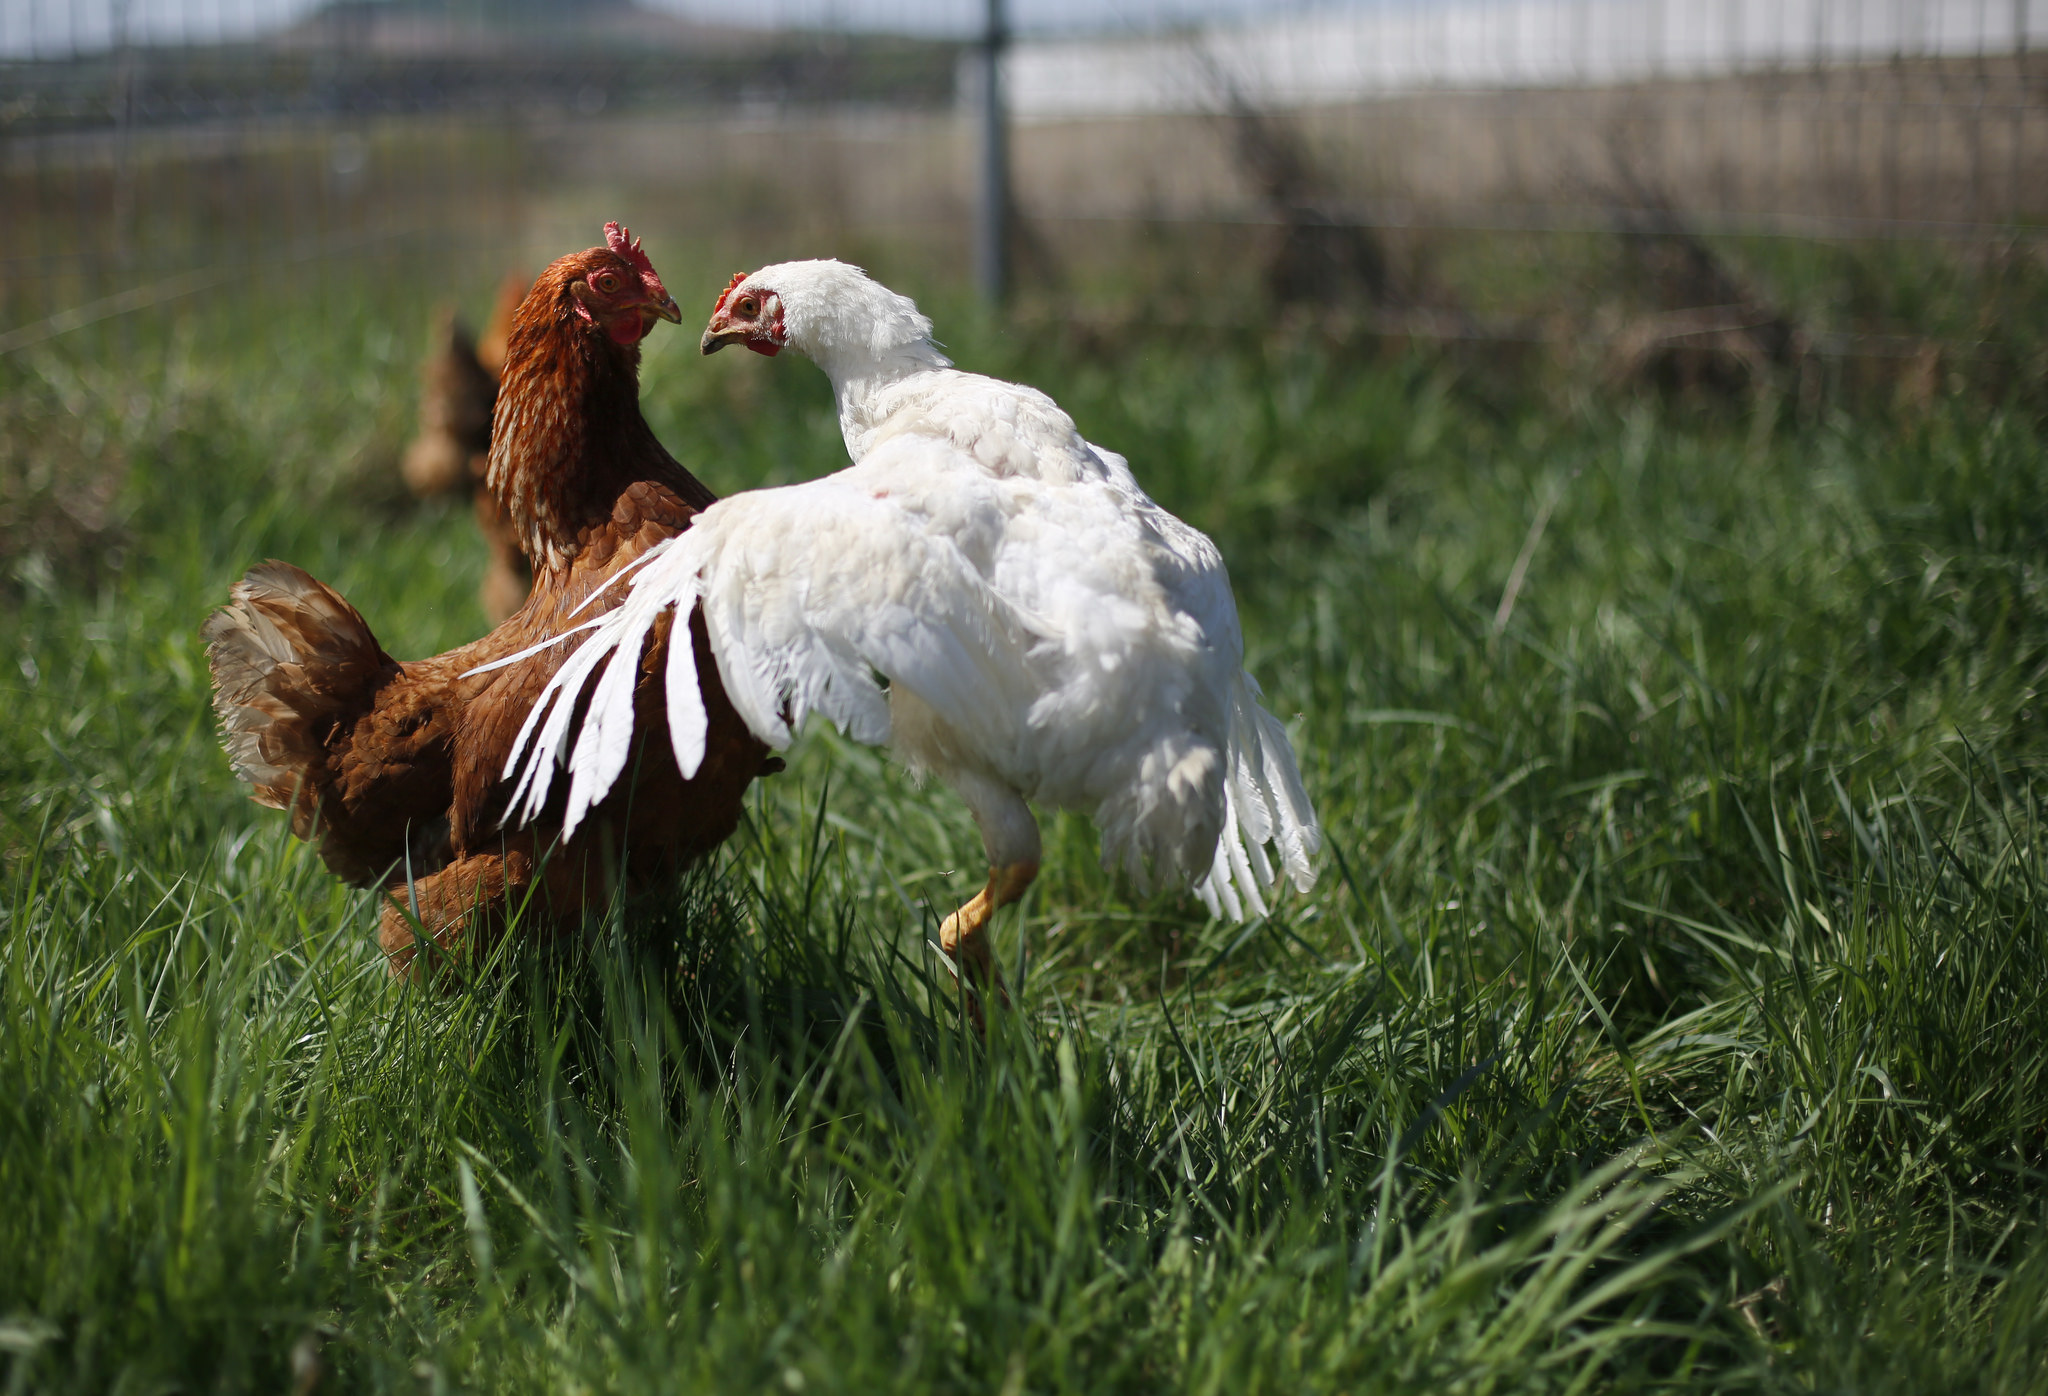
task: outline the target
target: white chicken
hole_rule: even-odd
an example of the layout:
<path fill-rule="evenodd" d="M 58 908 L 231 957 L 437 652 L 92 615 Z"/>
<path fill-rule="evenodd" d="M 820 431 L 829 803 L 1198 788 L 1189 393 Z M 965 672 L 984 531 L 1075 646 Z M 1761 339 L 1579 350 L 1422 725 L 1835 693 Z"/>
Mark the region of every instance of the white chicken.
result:
<path fill-rule="evenodd" d="M 592 631 L 534 704 L 509 762 L 515 819 L 539 815 L 560 764 L 570 773 L 564 838 L 619 777 L 630 747 L 638 663 L 605 663 L 617 651 L 636 658 L 661 612 L 701 605 L 721 678 L 738 712 L 759 739 L 781 750 L 813 712 L 951 786 L 976 818 L 990 864 L 986 887 L 941 925 L 941 948 L 975 979 L 1003 991 L 986 935 L 993 912 L 1021 896 L 1039 870 L 1041 843 L 1029 802 L 1088 811 L 1099 829 L 1104 867 L 1121 868 L 1140 887 L 1192 887 L 1215 915 L 1264 914 L 1276 876 L 1266 845 L 1299 890 L 1312 886 L 1321 835 L 1286 735 L 1243 666 L 1242 634 L 1224 566 L 1211 540 L 1152 502 L 1119 455 L 1086 442 L 1053 400 L 1036 390 L 953 369 L 912 301 L 829 259 L 772 265 L 732 280 L 701 341 L 704 354 L 736 342 L 770 356 L 787 347 L 809 356 L 831 378 L 851 467 L 823 479 L 723 498 L 643 559 L 621 606 L 568 632 Z M 665 687 L 675 759 L 687 779 L 703 759 L 706 718 L 688 646 L 671 646 Z M 587 684 L 602 669 L 579 728 L 573 719 Z"/>

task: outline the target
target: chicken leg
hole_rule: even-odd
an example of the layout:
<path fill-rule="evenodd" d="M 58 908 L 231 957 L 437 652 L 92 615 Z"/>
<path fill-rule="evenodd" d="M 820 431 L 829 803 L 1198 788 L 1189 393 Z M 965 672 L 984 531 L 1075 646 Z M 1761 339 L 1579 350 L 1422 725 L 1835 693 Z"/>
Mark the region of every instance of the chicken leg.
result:
<path fill-rule="evenodd" d="M 525 914 L 529 936 L 546 939 L 569 933 L 582 915 L 603 909 L 620 886 L 606 854 L 616 847 L 616 839 L 574 851 L 540 849 L 530 829 L 504 836 L 498 849 L 466 855 L 433 872 L 385 888 L 378 935 L 391 974 L 434 982 L 455 959 L 479 959 L 519 918 L 530 896 L 535 902 Z M 641 850 L 643 866 L 664 866 L 659 851 Z M 421 960 L 422 939 L 432 941 L 435 953 Z"/>
<path fill-rule="evenodd" d="M 964 976 L 969 1010 L 979 1028 L 985 1026 L 977 992 L 984 986 L 992 987 L 1000 1003 L 1009 1006 L 1009 995 L 994 954 L 989 930 L 996 911 L 1019 900 L 1038 874 L 1042 849 L 1039 832 L 1029 807 L 1015 791 L 983 775 L 954 772 L 946 780 L 962 796 L 980 829 L 990 869 L 986 885 L 968 902 L 945 919 L 940 928 L 940 947 Z"/>
<path fill-rule="evenodd" d="M 523 831 L 506 839 L 502 849 L 465 856 L 434 872 L 385 889 L 378 936 L 393 976 L 419 976 L 433 964 L 427 979 L 441 972 L 440 960 L 481 955 L 504 932 L 529 893 L 538 889 L 542 901 L 532 921 L 542 934 L 558 933 L 567 926 L 561 918 L 602 903 L 610 888 L 599 879 L 595 887 L 571 858 L 538 858 L 532 834 Z M 419 958 L 421 933 L 434 943 L 437 954 L 424 964 Z M 472 929 L 482 936 L 476 943 L 464 943 Z"/>

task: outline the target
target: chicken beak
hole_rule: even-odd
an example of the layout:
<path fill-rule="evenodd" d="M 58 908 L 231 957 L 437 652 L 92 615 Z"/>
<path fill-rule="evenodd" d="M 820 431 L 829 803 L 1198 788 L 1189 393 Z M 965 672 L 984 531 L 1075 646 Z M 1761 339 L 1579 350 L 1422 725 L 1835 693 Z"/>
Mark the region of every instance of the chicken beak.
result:
<path fill-rule="evenodd" d="M 707 328 L 700 342 L 701 353 L 707 356 L 717 352 L 728 344 L 739 342 L 747 338 L 747 331 L 732 326 L 724 329 Z"/>
<path fill-rule="evenodd" d="M 639 319 L 640 337 L 644 339 L 650 333 L 657 322 L 666 320 L 671 323 L 681 323 L 680 309 L 672 297 L 664 295 L 660 300 L 648 299 L 641 302 L 639 308 Z"/>

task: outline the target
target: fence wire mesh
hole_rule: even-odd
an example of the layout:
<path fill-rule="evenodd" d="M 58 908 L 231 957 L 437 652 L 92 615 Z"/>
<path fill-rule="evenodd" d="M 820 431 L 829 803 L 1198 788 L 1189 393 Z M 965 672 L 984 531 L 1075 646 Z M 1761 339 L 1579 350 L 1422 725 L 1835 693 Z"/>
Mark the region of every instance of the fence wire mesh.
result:
<path fill-rule="evenodd" d="M 1259 264 L 1266 292 L 1344 300 L 1423 332 L 1516 337 L 1532 322 L 1440 313 L 1445 298 L 1412 249 L 1440 235 L 1926 239 L 2030 254 L 2048 199 L 2048 3 L 2032 0 L 1425 0 L 1298 5 L 1132 4 L 1105 13 L 1063 0 L 1013 0 L 999 72 L 1007 106 L 1011 234 L 1024 287 L 1088 288 L 1128 280 Z M 973 0 L 823 0 L 773 9 L 707 0 L 655 10 L 613 0 L 546 6 L 509 0 L 100 0 L 0 0 L 0 353 L 168 309 L 200 293 L 317 282 L 403 255 L 453 249 L 478 281 L 584 243 L 605 216 L 736 256 L 832 253 L 908 261 L 928 283 L 966 279 L 986 141 L 978 133 L 987 8 Z M 1704 284 L 1695 295 L 1743 298 L 1742 288 Z"/>

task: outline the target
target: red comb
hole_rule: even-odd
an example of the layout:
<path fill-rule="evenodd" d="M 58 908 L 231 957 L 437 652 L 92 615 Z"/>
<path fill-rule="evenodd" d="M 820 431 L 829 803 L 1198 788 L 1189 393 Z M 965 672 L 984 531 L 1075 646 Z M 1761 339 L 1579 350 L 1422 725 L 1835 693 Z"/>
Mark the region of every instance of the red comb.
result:
<path fill-rule="evenodd" d="M 641 241 L 632 238 L 629 230 L 617 222 L 608 222 L 605 226 L 606 241 L 612 251 L 646 274 L 655 274 L 651 262 L 641 249 Z"/>
<path fill-rule="evenodd" d="M 729 283 L 720 293 L 714 306 L 714 314 L 722 309 L 732 290 L 738 287 L 747 277 L 750 273 L 740 272 L 733 275 Z"/>

